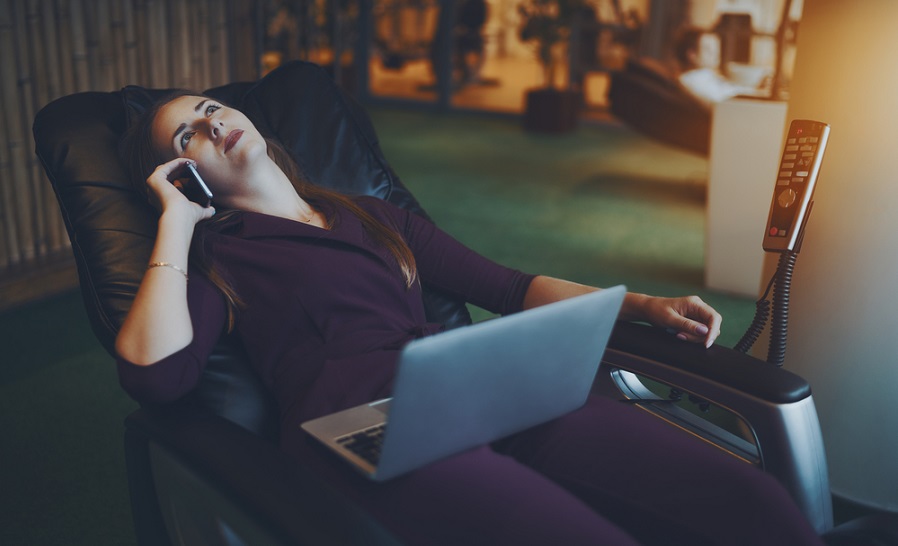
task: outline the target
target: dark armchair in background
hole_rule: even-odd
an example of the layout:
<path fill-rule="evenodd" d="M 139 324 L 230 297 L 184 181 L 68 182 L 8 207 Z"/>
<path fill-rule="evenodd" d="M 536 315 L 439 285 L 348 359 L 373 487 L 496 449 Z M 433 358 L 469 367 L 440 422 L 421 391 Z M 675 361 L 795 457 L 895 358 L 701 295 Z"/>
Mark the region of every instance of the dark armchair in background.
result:
<path fill-rule="evenodd" d="M 246 365 L 239 342 L 224 337 L 214 353 L 198 389 L 170 407 L 143 407 L 125 419 L 125 447 L 135 528 L 140 544 L 391 544 L 397 541 L 371 518 L 339 496 L 313 474 L 277 450 L 277 412 L 272 399 Z M 647 326 L 621 323 L 602 364 L 596 392 L 637 402 L 641 407 L 775 475 L 784 483 L 817 529 L 825 533 L 832 525 L 832 511 L 819 427 L 808 384 L 795 375 L 719 346 L 708 351 L 683 344 Z M 115 334 L 128 309 L 148 261 L 156 229 L 155 213 L 131 188 L 115 149 L 129 121 L 164 91 L 130 87 L 114 93 L 82 93 L 65 97 L 46 106 L 34 120 L 36 151 L 55 189 L 72 243 L 87 312 L 98 339 L 112 353 Z M 258 82 L 230 84 L 206 93 L 244 111 L 265 135 L 276 137 L 287 147 L 312 181 L 351 193 L 374 195 L 423 214 L 420 207 L 386 162 L 367 114 L 316 65 L 298 62 L 283 66 Z M 633 373 L 638 373 L 733 411 L 748 422 L 755 442 L 737 437 L 652 394 Z M 426 295 L 429 320 L 455 326 L 471 322 L 464 304 L 432 293 Z"/>
<path fill-rule="evenodd" d="M 658 62 L 651 59 L 630 59 L 623 70 L 612 73 L 608 96 L 611 114 L 646 135 L 671 145 L 705 156 L 709 155 L 711 123 L 711 109 L 690 95 L 680 86 L 675 77 Z"/>

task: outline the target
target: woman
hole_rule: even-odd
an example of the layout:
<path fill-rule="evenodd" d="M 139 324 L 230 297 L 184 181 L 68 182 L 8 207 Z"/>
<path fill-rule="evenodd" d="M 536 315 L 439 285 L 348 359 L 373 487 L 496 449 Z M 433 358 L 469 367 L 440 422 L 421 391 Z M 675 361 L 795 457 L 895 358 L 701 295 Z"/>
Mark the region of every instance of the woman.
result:
<path fill-rule="evenodd" d="M 421 298 L 422 282 L 498 313 L 510 313 L 597 289 L 511 270 L 484 259 L 419 217 L 373 198 L 349 199 L 308 185 L 242 113 L 203 96 L 181 95 L 161 103 L 138 125 L 133 165 L 155 167 L 145 182 L 161 211 L 158 234 L 149 267 L 116 342 L 122 385 L 139 401 L 166 402 L 182 396 L 195 385 L 211 347 L 224 329 L 236 330 L 262 380 L 275 395 L 281 412 L 281 447 L 315 471 L 405 541 L 416 544 L 594 544 L 677 543 L 816 544 L 814 533 L 776 481 L 617 402 L 592 397 L 583 409 L 491 445 L 468 451 L 382 484 L 370 482 L 302 434 L 299 425 L 303 421 L 388 395 L 399 350 L 408 340 L 440 330 L 426 321 Z M 675 330 L 681 339 L 710 346 L 719 334 L 721 316 L 697 297 L 667 299 L 628 293 L 621 315 Z M 222 213 L 190 202 L 170 182 L 188 162 L 196 162 Z M 185 269 L 193 244 L 189 281 Z"/>

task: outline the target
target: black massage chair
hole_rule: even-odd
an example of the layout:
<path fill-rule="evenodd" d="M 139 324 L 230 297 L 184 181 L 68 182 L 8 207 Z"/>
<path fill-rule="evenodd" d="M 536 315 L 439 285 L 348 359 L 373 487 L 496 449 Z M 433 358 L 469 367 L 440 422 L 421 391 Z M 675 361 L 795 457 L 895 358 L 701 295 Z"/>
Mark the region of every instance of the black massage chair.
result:
<path fill-rule="evenodd" d="M 135 529 L 140 544 L 393 544 L 399 542 L 374 520 L 334 492 L 316 476 L 276 449 L 278 414 L 272 399 L 246 364 L 239 341 L 224 336 L 212 357 L 198 390 L 167 407 L 144 407 L 125 418 L 124 438 Z M 787 487 L 814 527 L 833 543 L 858 533 L 833 531 L 833 514 L 821 434 L 809 385 L 799 376 L 720 346 L 708 350 L 679 343 L 668 334 L 641 324 L 619 323 L 601 366 L 594 391 L 634 403 L 688 433 L 700 436 L 746 462 L 770 472 Z M 129 307 L 148 261 L 156 228 L 156 213 L 131 187 L 115 150 L 126 128 L 163 90 L 127 87 L 118 92 L 88 92 L 67 96 L 50 103 L 37 114 L 33 127 L 37 153 L 56 192 L 77 263 L 83 297 L 96 336 L 112 354 L 115 334 Z M 228 84 L 205 93 L 244 111 L 262 132 L 283 142 L 313 182 L 354 194 L 370 194 L 425 215 L 384 158 L 368 115 L 316 65 L 296 61 L 280 68 L 257 82 Z M 745 423 L 741 434 L 713 424 L 646 386 L 658 384 L 730 411 Z M 465 305 L 437 293 L 427 293 L 428 320 L 454 327 L 471 322 Z"/>

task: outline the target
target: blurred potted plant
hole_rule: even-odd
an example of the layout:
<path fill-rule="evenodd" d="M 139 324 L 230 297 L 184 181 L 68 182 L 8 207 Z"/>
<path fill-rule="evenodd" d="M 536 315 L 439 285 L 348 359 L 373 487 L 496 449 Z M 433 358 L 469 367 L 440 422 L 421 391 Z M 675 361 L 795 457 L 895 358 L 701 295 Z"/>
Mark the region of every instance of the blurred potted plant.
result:
<path fill-rule="evenodd" d="M 565 132 L 571 130 L 576 126 L 580 105 L 582 101 L 580 92 L 570 89 L 569 85 L 557 88 L 556 83 L 558 69 L 567 57 L 566 52 L 575 18 L 587 7 L 587 0 L 525 0 L 517 6 L 522 23 L 519 34 L 521 40 L 526 43 L 533 42 L 537 57 L 543 69 L 544 77 L 544 87 L 529 90 L 526 94 L 526 105 L 524 119 L 524 129 L 542 132 Z"/>
<path fill-rule="evenodd" d="M 287 61 L 299 59 L 320 64 L 350 95 L 356 92 L 356 71 L 353 61 L 354 42 L 357 38 L 354 25 L 348 22 L 358 19 L 358 2 L 353 0 L 327 0 L 323 2 L 315 2 L 292 0 L 271 1 L 266 14 L 265 50 L 262 56 L 263 76 Z"/>

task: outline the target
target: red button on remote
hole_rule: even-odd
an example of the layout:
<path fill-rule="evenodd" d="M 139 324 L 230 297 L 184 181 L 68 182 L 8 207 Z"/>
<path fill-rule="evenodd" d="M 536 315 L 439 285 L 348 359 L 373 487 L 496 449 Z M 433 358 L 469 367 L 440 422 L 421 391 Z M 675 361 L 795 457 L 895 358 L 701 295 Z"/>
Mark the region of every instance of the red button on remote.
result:
<path fill-rule="evenodd" d="M 771 227 L 769 231 L 770 236 L 775 236 L 778 232 L 778 228 L 776 227 Z"/>

